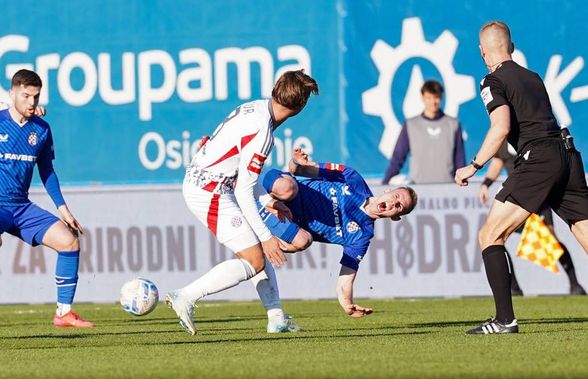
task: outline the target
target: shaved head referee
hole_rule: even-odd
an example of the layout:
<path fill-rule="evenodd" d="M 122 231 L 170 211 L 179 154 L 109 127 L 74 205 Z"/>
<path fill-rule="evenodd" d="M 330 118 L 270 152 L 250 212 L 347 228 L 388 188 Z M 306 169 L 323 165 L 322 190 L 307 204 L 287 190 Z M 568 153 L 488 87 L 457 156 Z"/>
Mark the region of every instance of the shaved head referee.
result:
<path fill-rule="evenodd" d="M 455 182 L 464 187 L 470 178 L 494 156 L 505 139 L 518 151 L 514 169 L 498 192 L 487 219 L 479 234 L 479 240 L 487 276 L 493 295 L 496 307 L 496 316 L 488 320 L 478 327 L 467 331 L 469 334 L 518 333 L 518 325 L 514 314 L 510 290 L 510 269 L 504 244 L 509 235 L 523 223 L 531 213 L 538 213 L 544 201 L 570 226 L 573 234 L 588 253 L 588 191 L 581 156 L 574 146 L 571 136 L 566 128 L 560 128 L 553 114 L 548 95 L 542 80 L 537 74 L 522 67 L 513 61 L 511 55 L 514 49 L 509 28 L 506 24 L 498 21 L 490 21 L 482 27 L 479 34 L 481 55 L 490 73 L 484 77 L 480 86 L 481 96 L 490 118 L 491 125 L 480 149 L 469 165 L 456 171 Z"/>

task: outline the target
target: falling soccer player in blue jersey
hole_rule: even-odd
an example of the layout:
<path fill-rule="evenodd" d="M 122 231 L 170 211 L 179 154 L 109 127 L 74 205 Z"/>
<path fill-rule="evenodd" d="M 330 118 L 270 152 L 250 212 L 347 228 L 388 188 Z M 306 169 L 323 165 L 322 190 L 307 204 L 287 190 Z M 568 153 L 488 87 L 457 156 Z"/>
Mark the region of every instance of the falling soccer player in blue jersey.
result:
<path fill-rule="evenodd" d="M 353 303 L 353 286 L 359 265 L 367 252 L 370 241 L 374 234 L 374 220 L 382 218 L 389 218 L 396 221 L 400 220 L 400 216 L 410 213 L 417 204 L 417 196 L 413 188 L 407 187 L 386 190 L 376 198 L 358 172 L 351 168 L 340 164 L 320 164 L 310 161 L 307 155 L 300 148 L 296 148 L 289 164 L 289 173 L 270 169 L 263 178 L 263 184 L 267 192 L 275 198 L 284 202 L 291 210 L 294 219 L 280 222 L 276 216 L 260 207 L 260 213 L 271 232 L 280 239 L 282 249 L 291 252 L 305 250 L 313 241 L 343 245 L 342 265 L 336 287 L 339 302 L 345 313 L 352 317 L 362 317 L 373 312 L 372 308 L 365 308 Z M 300 330 L 289 318 L 285 317 L 281 308 L 276 277 L 271 265 L 266 265 L 266 269 L 251 280 L 255 286 L 268 314 L 268 332 L 273 333 Z M 297 181 L 291 174 L 311 179 Z"/>
<path fill-rule="evenodd" d="M 77 235 L 82 232 L 82 227 L 70 212 L 62 195 L 57 177 L 52 164 L 54 157 L 52 134 L 48 123 L 35 115 L 42 85 L 41 79 L 34 71 L 22 69 L 13 76 L 9 94 L 13 105 L 8 109 L 0 111 L 0 235 L 6 231 L 33 246 L 41 244 L 56 250 L 58 254 L 55 275 L 57 290 L 57 308 L 53 321 L 55 327 L 93 327 L 92 323 L 83 320 L 71 310 L 77 284 L 80 248 Z M 61 215 L 61 220 L 47 211 L 40 208 L 29 200 L 28 194 L 35 165 L 37 165 L 41 179 L 48 193 Z"/>

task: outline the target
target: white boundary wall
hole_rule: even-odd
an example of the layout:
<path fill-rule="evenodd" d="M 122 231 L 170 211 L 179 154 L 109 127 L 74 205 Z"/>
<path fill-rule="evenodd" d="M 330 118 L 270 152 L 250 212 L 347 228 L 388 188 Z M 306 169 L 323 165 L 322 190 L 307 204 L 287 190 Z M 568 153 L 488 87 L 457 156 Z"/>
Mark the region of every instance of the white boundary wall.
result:
<path fill-rule="evenodd" d="M 220 247 L 208 231 L 193 218 L 186 208 L 178 185 L 156 186 L 123 186 L 64 188 L 64 194 L 71 210 L 87 230 L 82 242 L 82 256 L 77 301 L 111 302 L 117 300 L 121 284 L 131 278 L 139 276 L 151 279 L 158 285 L 161 293 L 184 285 L 200 276 L 217 263 L 231 256 L 231 252 Z M 450 184 L 442 185 L 414 186 L 419 195 L 419 207 L 402 222 L 376 221 L 376 234 L 366 258 L 362 263 L 356 284 L 355 296 L 376 298 L 399 297 L 473 296 L 490 294 L 477 244 L 477 232 L 488 210 L 479 204 L 477 197 L 478 183 L 462 189 Z M 4 233 L 0 262 L 0 303 L 32 303 L 53 302 L 56 296 L 53 276 L 56 253 L 46 248 L 33 248 Z M 286 267 L 277 270 L 282 297 L 308 299 L 335 298 L 335 284 L 339 269 L 340 247 L 316 243 L 307 252 L 291 256 Z M 527 261 L 515 258 L 516 272 L 525 294 L 564 294 L 569 290 L 566 274 L 553 274 Z M 581 284 L 588 285 L 588 259 L 564 224 L 557 219 L 556 227 L 558 234 L 571 251 Z M 256 293 L 252 285 L 244 283 L 233 289 L 210 297 L 210 299 L 256 299 Z M 47 209 L 55 210 L 43 189 L 35 189 L 31 194 L 31 199 Z M 514 235 L 506 246 L 514 253 L 520 236 Z M 372 185 L 375 194 L 383 189 L 377 185 Z"/>

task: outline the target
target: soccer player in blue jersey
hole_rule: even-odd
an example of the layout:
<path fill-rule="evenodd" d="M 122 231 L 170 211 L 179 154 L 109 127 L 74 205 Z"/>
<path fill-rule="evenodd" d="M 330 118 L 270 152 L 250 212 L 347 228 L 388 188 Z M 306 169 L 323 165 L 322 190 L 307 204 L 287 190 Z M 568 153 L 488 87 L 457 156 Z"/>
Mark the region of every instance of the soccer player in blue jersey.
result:
<path fill-rule="evenodd" d="M 92 323 L 82 320 L 71 308 L 77 284 L 80 247 L 77 235 L 82 232 L 82 227 L 69 210 L 62 195 L 57 177 L 52 164 L 54 158 L 53 141 L 49 124 L 35 115 L 42 84 L 40 77 L 33 71 L 22 69 L 13 76 L 9 94 L 13 105 L 8 109 L 0 111 L 0 235 L 4 232 L 11 234 L 34 246 L 41 244 L 56 250 L 58 254 L 55 275 L 57 290 L 57 308 L 53 321 L 55 327 L 93 327 Z M 61 215 L 61 220 L 47 211 L 40 208 L 29 200 L 28 193 L 35 165 L 37 166 L 42 181 L 48 193 Z"/>
<path fill-rule="evenodd" d="M 294 215 L 292 221 L 281 221 L 261 207 L 260 213 L 273 235 L 279 237 L 283 250 L 293 252 L 303 250 L 313 241 L 343 245 L 342 265 L 336 287 L 339 302 L 345 313 L 352 317 L 362 317 L 371 313 L 372 309 L 359 306 L 353 302 L 353 284 L 361 261 L 365 256 L 374 233 L 374 221 L 381 218 L 389 218 L 396 221 L 400 220 L 400 216 L 410 213 L 416 205 L 417 196 L 413 188 L 407 187 L 386 190 L 380 195 L 375 197 L 359 173 L 350 167 L 338 164 L 320 164 L 310 161 L 307 155 L 299 148 L 295 148 L 289 167 L 290 173 L 272 169 L 264 175 L 263 184 L 265 188 L 274 198 L 284 201 Z M 266 265 L 266 270 L 252 279 L 268 313 L 268 332 L 293 331 L 297 329 L 288 318 L 282 323 L 272 320 L 272 313 L 281 310 L 277 282 L 271 265 Z M 306 180 L 296 180 L 291 174 L 311 178 Z"/>

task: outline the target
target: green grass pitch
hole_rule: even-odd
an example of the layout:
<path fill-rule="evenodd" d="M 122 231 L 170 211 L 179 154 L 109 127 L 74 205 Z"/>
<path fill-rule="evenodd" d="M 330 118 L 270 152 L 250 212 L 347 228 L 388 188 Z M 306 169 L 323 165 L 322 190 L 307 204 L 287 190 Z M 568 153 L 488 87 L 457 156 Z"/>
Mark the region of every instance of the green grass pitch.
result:
<path fill-rule="evenodd" d="M 531 297 L 514 299 L 521 330 L 519 335 L 466 336 L 463 332 L 493 312 L 492 300 L 486 298 L 407 300 L 363 300 L 359 304 L 375 307 L 375 313 L 362 319 L 352 319 L 342 314 L 336 301 L 285 301 L 284 307 L 306 331 L 271 336 L 265 333 L 266 316 L 259 302 L 203 302 L 197 310 L 198 335 L 191 336 L 181 331 L 174 313 L 162 303 L 152 314 L 142 317 L 131 317 L 112 304 L 83 304 L 76 307 L 81 315 L 97 324 L 93 330 L 57 329 L 50 325 L 53 305 L 13 305 L 0 307 L 0 378 L 7 378 L 227 378 L 555 378 L 588 378 L 588 297 Z"/>

